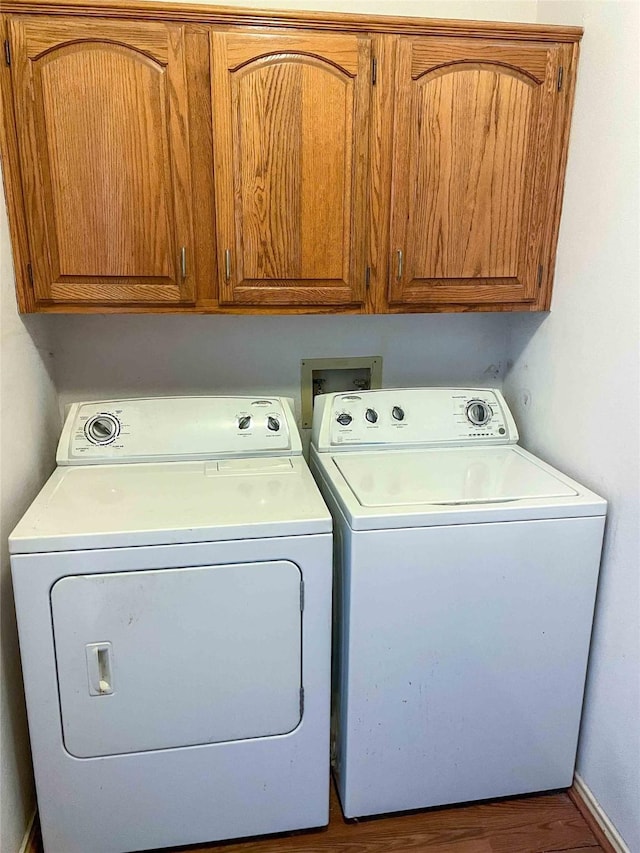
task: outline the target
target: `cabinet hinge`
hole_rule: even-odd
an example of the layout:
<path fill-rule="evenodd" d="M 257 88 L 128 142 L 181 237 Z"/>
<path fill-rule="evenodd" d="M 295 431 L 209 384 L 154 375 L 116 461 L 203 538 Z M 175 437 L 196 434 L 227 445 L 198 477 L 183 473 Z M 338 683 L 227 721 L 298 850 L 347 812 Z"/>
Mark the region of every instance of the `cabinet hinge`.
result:
<path fill-rule="evenodd" d="M 5 40 L 4 45 L 5 61 L 7 66 L 11 66 L 11 49 L 9 40 Z"/>
<path fill-rule="evenodd" d="M 564 71 L 563 66 L 560 66 L 558 70 L 557 85 L 557 90 L 561 92 L 563 85 L 563 79 Z"/>
<path fill-rule="evenodd" d="M 537 280 L 537 284 L 538 288 L 540 288 L 542 283 L 543 273 L 543 265 L 539 265 L 538 270 Z"/>
<path fill-rule="evenodd" d="M 33 272 L 32 264 L 28 262 L 27 267 L 27 273 L 29 280 L 31 286 L 33 287 L 34 283 Z"/>
<path fill-rule="evenodd" d="M 302 719 L 304 712 L 304 689 L 302 686 L 300 689 L 300 698 L 299 702 L 300 712 L 300 716 Z"/>
<path fill-rule="evenodd" d="M 370 286 L 371 272 L 371 268 L 367 265 L 365 272 L 365 285 L 367 290 L 369 290 Z"/>
<path fill-rule="evenodd" d="M 371 65 L 371 77 L 372 85 L 376 85 L 377 79 L 377 59 L 372 56 Z"/>
<path fill-rule="evenodd" d="M 304 582 L 305 581 L 301 580 L 300 585 L 300 607 L 301 613 L 304 609 Z"/>

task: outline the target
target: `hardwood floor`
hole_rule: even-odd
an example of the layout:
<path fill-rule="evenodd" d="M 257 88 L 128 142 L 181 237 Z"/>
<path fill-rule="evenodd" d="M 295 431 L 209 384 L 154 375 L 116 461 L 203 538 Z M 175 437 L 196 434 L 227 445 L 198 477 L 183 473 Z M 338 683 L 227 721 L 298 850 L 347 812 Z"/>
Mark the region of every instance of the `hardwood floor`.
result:
<path fill-rule="evenodd" d="M 329 827 L 322 829 L 236 841 L 165 849 L 162 853 L 421 853 L 426 850 L 430 853 L 609 853 L 610 848 L 601 847 L 581 814 L 567 794 L 561 793 L 523 797 L 482 804 L 434 809 L 394 816 L 346 822 L 342 816 L 336 794 L 332 786 Z M 42 853 L 40 834 L 36 826 L 26 853 Z"/>
<path fill-rule="evenodd" d="M 435 809 L 396 816 L 345 822 L 336 795 L 332 786 L 329 828 L 319 830 L 233 842 L 225 842 L 178 848 L 181 853 L 421 853 L 425 851 L 432 853 L 604 853 L 577 808 L 565 793 L 532 796 L 474 805 Z"/>

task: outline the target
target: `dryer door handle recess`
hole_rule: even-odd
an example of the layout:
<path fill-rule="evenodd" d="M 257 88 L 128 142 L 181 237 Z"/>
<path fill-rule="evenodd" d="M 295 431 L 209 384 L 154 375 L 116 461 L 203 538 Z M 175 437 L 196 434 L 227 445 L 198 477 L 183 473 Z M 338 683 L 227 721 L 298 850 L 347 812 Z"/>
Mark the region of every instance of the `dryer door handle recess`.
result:
<path fill-rule="evenodd" d="M 87 664 L 87 669 L 90 695 L 95 696 L 109 695 L 113 693 L 112 671 L 111 658 L 111 643 L 107 642 L 87 644 L 85 649 Z"/>

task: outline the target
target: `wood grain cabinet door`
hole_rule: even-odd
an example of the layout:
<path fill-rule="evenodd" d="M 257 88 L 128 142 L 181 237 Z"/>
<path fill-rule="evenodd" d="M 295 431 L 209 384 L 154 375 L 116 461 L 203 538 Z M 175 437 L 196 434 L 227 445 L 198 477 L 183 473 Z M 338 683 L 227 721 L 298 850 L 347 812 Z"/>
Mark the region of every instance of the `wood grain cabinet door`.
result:
<path fill-rule="evenodd" d="M 29 17 L 10 19 L 14 96 L 36 300 L 59 302 L 140 303 L 173 303 L 193 300 L 192 250 L 187 113 L 182 27 L 151 22 Z"/>
<path fill-rule="evenodd" d="M 392 304 L 530 302 L 536 299 L 545 259 L 542 255 L 548 218 L 554 218 L 560 148 L 553 136 L 559 132 L 554 122 L 561 46 L 551 43 L 526 43 L 427 37 L 399 39 L 396 68 L 389 295 Z"/>
<path fill-rule="evenodd" d="M 370 39 L 359 35 L 290 33 L 211 33 L 214 170 L 220 302 L 224 304 L 263 306 L 337 306 L 362 302 L 365 284 Z"/>

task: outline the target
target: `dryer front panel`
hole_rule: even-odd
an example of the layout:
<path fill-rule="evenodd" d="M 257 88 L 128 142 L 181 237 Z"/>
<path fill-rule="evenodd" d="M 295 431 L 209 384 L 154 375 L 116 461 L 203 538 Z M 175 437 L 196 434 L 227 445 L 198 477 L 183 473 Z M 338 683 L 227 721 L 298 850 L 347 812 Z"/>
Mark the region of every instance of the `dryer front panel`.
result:
<path fill-rule="evenodd" d="M 279 735 L 295 730 L 301 719 L 301 645 L 302 641 L 301 574 L 297 565 L 288 561 L 267 562 L 67 576 L 54 583 L 50 594 L 64 743 L 69 754 L 85 758 Z"/>

